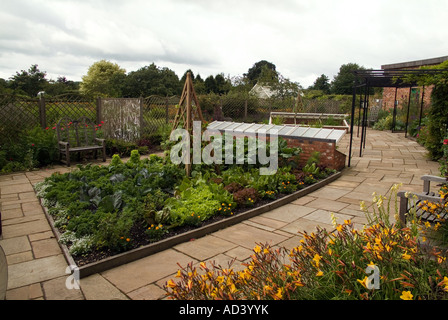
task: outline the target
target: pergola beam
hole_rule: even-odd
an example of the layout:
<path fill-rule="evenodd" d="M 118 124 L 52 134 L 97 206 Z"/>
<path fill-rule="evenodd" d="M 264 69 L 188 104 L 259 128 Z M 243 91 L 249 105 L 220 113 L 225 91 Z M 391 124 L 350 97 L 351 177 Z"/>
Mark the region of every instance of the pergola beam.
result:
<path fill-rule="evenodd" d="M 379 70 L 360 70 L 354 71 L 355 79 L 353 86 L 352 110 L 351 119 L 350 141 L 348 167 L 350 167 L 351 162 L 353 139 L 353 129 L 356 105 L 357 88 L 365 88 L 364 104 L 361 97 L 360 101 L 359 112 L 358 135 L 359 137 L 359 125 L 361 124 L 361 129 L 360 158 L 362 155 L 362 149 L 365 148 L 366 139 L 367 119 L 369 95 L 370 88 L 384 88 L 389 87 L 396 88 L 394 106 L 394 117 L 393 122 L 395 127 L 396 107 L 397 109 L 396 98 L 398 88 L 407 88 L 411 89 L 420 85 L 415 81 L 408 80 L 414 76 L 434 75 L 448 72 L 448 69 L 421 69 L 399 70 L 391 70 L 383 69 Z M 420 114 L 420 122 L 422 115 L 424 90 L 425 88 L 423 85 L 423 89 Z M 408 114 L 406 122 L 406 128 L 408 128 L 409 112 L 410 105 L 408 103 Z M 363 109 L 362 120 L 361 119 L 361 109 Z"/>

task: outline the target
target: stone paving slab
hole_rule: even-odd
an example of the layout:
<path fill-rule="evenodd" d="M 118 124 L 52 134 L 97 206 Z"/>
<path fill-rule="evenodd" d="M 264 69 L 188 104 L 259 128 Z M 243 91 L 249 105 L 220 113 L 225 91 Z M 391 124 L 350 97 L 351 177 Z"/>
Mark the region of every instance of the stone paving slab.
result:
<path fill-rule="evenodd" d="M 174 246 L 173 249 L 183 253 L 195 259 L 195 260 L 204 261 L 222 252 L 235 248 L 237 244 L 228 241 L 212 235 L 208 235 L 199 239 L 197 239 Z"/>
<path fill-rule="evenodd" d="M 23 286 L 41 282 L 59 277 L 64 276 L 67 266 L 64 256 L 62 254 L 54 256 L 51 256 L 15 264 L 8 266 L 8 289 L 18 288 Z"/>
<path fill-rule="evenodd" d="M 87 300 L 128 300 L 128 297 L 112 284 L 99 274 L 95 274 L 88 277 L 84 278 L 80 280 L 80 287 L 82 288 L 82 292 Z"/>
<path fill-rule="evenodd" d="M 168 249 L 168 250 L 157 253 L 153 255 L 127 264 L 114 269 L 109 270 L 102 273 L 102 276 L 123 292 L 127 293 L 150 284 L 170 274 L 174 274 L 179 268 L 177 264 L 185 265 L 191 262 L 198 262 L 194 259 L 173 249 Z"/>
<path fill-rule="evenodd" d="M 214 236 L 224 239 L 235 244 L 240 245 L 246 248 L 251 249 L 255 246 L 255 242 L 266 243 L 271 245 L 275 245 L 287 239 L 285 236 L 279 235 L 262 229 L 256 228 L 242 223 L 237 225 L 232 226 L 214 233 Z"/>

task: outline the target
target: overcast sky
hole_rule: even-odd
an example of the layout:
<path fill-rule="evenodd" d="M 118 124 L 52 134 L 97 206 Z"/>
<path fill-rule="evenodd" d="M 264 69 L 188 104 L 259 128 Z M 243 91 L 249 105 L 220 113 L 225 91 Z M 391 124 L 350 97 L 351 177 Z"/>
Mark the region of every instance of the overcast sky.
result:
<path fill-rule="evenodd" d="M 104 59 L 114 62 L 130 72 L 151 64 L 172 69 L 180 78 L 188 68 L 203 78 L 221 73 L 231 77 L 243 75 L 256 61 L 265 60 L 274 63 L 281 75 L 308 88 L 321 73 L 333 79 L 342 64 L 357 63 L 367 68 L 378 69 L 384 64 L 448 56 L 448 0 L 275 0 L 95 0 L 0 0 L 0 78 L 8 79 L 20 70 L 27 70 L 32 64 L 38 64 L 40 71 L 47 71 L 47 78 L 56 80 L 60 76 L 65 76 L 70 80 L 80 81 L 94 62 Z"/>

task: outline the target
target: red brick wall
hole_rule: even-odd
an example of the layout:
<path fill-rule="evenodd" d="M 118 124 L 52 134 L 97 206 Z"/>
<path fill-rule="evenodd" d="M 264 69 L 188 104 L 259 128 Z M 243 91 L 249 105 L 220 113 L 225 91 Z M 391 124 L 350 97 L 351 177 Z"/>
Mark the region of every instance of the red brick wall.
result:
<path fill-rule="evenodd" d="M 338 170 L 342 170 L 345 166 L 346 159 L 346 155 L 336 150 L 336 146 L 335 143 L 321 141 L 317 140 L 299 139 L 286 139 L 289 146 L 300 147 L 303 151 L 300 155 L 299 163 L 303 166 L 315 151 L 320 152 L 320 163 L 332 169 Z"/>
<path fill-rule="evenodd" d="M 383 88 L 383 110 L 388 110 L 394 108 L 395 88 Z M 407 104 L 409 96 L 409 88 L 397 88 L 397 99 L 399 102 L 398 107 L 401 108 L 403 107 L 403 104 Z M 432 90 L 432 86 L 430 87 L 425 87 L 424 92 L 424 109 L 428 108 L 430 105 L 431 94 Z M 421 99 L 423 92 L 423 87 L 417 87 L 420 91 L 419 99 L 419 103 L 421 103 Z"/>

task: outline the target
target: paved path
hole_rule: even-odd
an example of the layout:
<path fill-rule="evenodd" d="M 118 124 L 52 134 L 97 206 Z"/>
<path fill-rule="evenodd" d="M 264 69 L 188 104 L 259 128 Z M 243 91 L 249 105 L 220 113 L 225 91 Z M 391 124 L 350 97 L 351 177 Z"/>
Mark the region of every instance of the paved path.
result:
<path fill-rule="evenodd" d="M 404 138 L 404 134 L 368 130 L 366 147 L 363 156 L 359 157 L 359 140 L 355 136 L 351 166 L 343 170 L 343 174 L 339 179 L 320 189 L 285 206 L 263 214 L 228 228 L 111 270 L 81 279 L 81 290 L 67 289 L 66 283 L 68 276 L 66 272 L 67 264 L 36 197 L 31 185 L 56 172 L 66 172 L 67 168 L 60 166 L 51 169 L 0 176 L 0 209 L 2 214 L 3 238 L 0 242 L 7 256 L 9 277 L 6 300 L 51 299 L 157 299 L 163 297 L 162 285 L 178 271 L 177 263 L 184 265 L 190 262 L 211 261 L 224 265 L 233 258 L 237 259 L 236 269 L 240 268 L 240 262 L 248 258 L 257 242 L 269 243 L 290 248 L 296 245 L 300 239 L 296 231 L 313 231 L 317 225 L 331 229 L 330 212 L 334 212 L 339 219 L 351 219 L 361 227 L 366 221 L 358 203 L 363 199 L 369 205 L 373 192 L 386 195 L 394 183 L 403 183 L 403 190 L 420 191 L 422 187 L 420 176 L 427 174 L 438 174 L 438 164 L 425 159 L 425 150 L 415 142 Z M 339 150 L 348 155 L 349 134 L 339 143 Z"/>

